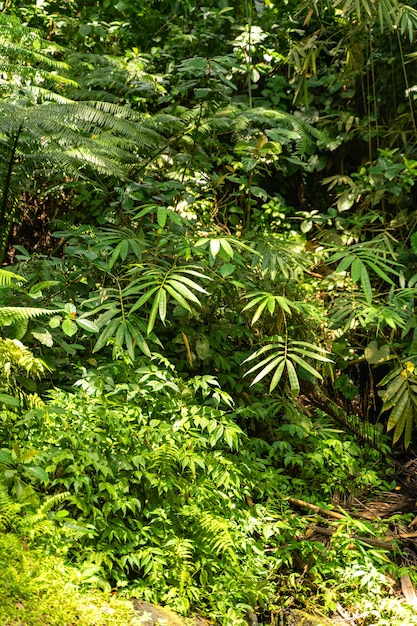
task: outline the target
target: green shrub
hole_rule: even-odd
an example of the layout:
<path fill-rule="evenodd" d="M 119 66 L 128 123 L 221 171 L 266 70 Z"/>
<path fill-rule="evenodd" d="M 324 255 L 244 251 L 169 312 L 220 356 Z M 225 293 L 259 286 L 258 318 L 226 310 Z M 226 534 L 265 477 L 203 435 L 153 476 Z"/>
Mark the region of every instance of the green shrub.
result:
<path fill-rule="evenodd" d="M 74 392 L 54 390 L 45 406 L 28 412 L 10 434 L 37 451 L 39 461 L 47 475 L 42 491 L 51 495 L 67 492 L 71 495 L 54 503 L 57 510 L 48 513 L 48 520 L 61 523 L 61 536 L 46 532 L 35 540 L 45 548 L 64 551 L 79 564 L 81 580 L 105 588 L 127 588 L 129 594 L 149 602 L 168 605 L 184 615 L 196 610 L 210 615 L 223 625 L 244 625 L 245 613 L 252 607 L 268 610 L 275 602 L 277 580 L 287 577 L 301 559 L 318 557 L 314 572 L 321 586 L 330 568 L 326 554 L 303 537 L 311 523 L 310 516 L 295 515 L 287 503 L 290 496 L 330 505 L 332 494 L 327 480 L 329 466 L 338 478 L 339 489 L 381 486 L 372 467 L 363 474 L 367 455 L 345 435 L 331 428 L 325 418 L 314 423 L 288 402 L 265 399 L 263 405 L 235 409 L 229 397 L 209 375 L 182 380 L 164 359 L 146 365 L 145 356 L 135 369 L 120 360 L 83 373 Z M 342 579 L 345 555 L 336 554 L 331 563 L 332 570 L 340 569 L 336 579 Z M 264 438 L 248 437 L 249 423 L 255 421 Z M 29 503 L 25 507 L 28 517 L 35 512 Z M 33 476 L 32 485 L 41 488 Z M 367 484 L 360 480 L 361 470 Z"/>

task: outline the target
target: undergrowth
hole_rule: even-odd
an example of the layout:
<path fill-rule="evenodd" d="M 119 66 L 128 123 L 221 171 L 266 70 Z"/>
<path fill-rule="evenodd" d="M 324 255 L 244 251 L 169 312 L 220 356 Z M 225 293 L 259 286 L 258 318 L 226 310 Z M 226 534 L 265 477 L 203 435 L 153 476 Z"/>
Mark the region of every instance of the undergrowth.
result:
<path fill-rule="evenodd" d="M 0 534 L 0 623 L 5 626 L 139 626 L 140 622 L 129 602 L 117 599 L 97 590 L 85 590 L 80 583 L 79 573 L 77 569 L 66 564 L 61 559 L 47 555 L 44 551 L 30 548 L 16 535 L 10 532 L 6 534 Z"/>
<path fill-rule="evenodd" d="M 46 404 L 21 414 L 11 411 L 3 413 L 2 439 L 10 441 L 0 454 L 3 490 L 0 500 L 0 520 L 5 530 L 14 532 L 41 551 L 24 553 L 16 539 L 9 538 L 22 571 L 17 578 L 9 575 L 5 595 L 16 599 L 2 609 L 13 617 L 27 607 L 50 581 L 41 571 L 46 565 L 57 585 L 76 589 L 76 583 L 66 581 L 65 567 L 50 555 L 59 554 L 73 563 L 76 582 L 168 607 L 185 616 L 198 612 L 225 626 L 245 626 L 248 613 L 256 611 L 263 626 L 273 623 L 280 610 L 299 608 L 331 615 L 341 602 L 353 615 L 360 611 L 363 625 L 395 623 L 406 609 L 394 601 L 393 579 L 398 581 L 401 573 L 399 553 L 367 545 L 361 537 L 384 538 L 390 522 L 376 524 L 349 518 L 336 522 L 297 505 L 297 498 L 331 510 L 335 491 L 367 497 L 394 485 L 389 471 L 385 482 L 378 477 L 388 471 L 380 454 L 354 442 L 353 438 L 334 427 L 326 415 L 312 420 L 290 402 L 265 398 L 262 405 L 237 409 L 211 376 L 198 376 L 183 380 L 169 363 L 160 358 L 149 365 L 145 360 L 135 368 L 121 361 L 82 372 L 74 391 L 51 390 Z M 324 544 L 311 535 L 318 524 L 332 533 Z M 257 413 L 259 429 L 266 428 L 262 438 L 251 435 L 249 422 Z M 80 595 L 75 591 L 68 610 L 76 612 Z M 32 557 L 39 556 L 39 571 L 27 563 Z M 378 622 L 374 617 L 377 604 L 385 606 Z M 53 624 L 63 623 L 61 606 Z M 327 476 L 330 471 L 336 480 L 330 484 Z M 46 607 L 50 602 L 49 595 L 42 595 Z"/>

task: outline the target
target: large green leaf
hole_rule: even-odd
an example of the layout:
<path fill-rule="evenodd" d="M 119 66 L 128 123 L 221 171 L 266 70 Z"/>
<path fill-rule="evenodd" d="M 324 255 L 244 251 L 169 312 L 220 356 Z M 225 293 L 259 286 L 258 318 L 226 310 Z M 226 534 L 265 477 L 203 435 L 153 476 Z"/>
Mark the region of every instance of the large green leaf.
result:
<path fill-rule="evenodd" d="M 5 393 L 0 393 L 0 403 L 5 405 L 14 407 L 19 408 L 20 404 L 19 400 L 15 397 Z"/>

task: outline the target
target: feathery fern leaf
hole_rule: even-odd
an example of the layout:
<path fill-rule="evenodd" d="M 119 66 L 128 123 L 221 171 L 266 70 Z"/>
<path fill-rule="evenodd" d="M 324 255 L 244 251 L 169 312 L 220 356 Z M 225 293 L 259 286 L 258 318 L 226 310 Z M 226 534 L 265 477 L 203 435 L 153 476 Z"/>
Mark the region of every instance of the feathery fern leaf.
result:
<path fill-rule="evenodd" d="M 53 310 L 49 309 L 32 307 L 13 307 L 9 306 L 0 308 L 0 327 L 41 316 L 42 315 L 52 315 L 61 312 L 57 309 Z"/>
<path fill-rule="evenodd" d="M 26 282 L 25 278 L 11 271 L 0 268 L 0 288 L 9 287 L 17 283 Z"/>
<path fill-rule="evenodd" d="M 48 534 L 52 534 L 56 529 L 54 521 L 48 518 L 48 512 L 54 507 L 70 497 L 70 493 L 67 491 L 48 496 L 47 496 L 40 506 L 33 512 L 27 511 L 26 514 L 19 524 L 19 531 L 30 536 L 33 539 L 38 536 Z"/>
<path fill-rule="evenodd" d="M 13 372 L 18 372 L 22 370 L 34 377 L 40 377 L 48 369 L 46 365 L 41 359 L 37 358 L 19 341 L 15 339 L 0 339 L 0 372 L 4 380 L 8 380 Z"/>
<path fill-rule="evenodd" d="M 273 140 L 285 143 L 290 139 L 294 142 L 297 149 L 297 153 L 302 157 L 310 155 L 314 149 L 316 140 L 326 145 L 329 140 L 325 133 L 315 128 L 307 122 L 289 113 L 281 111 L 262 108 L 258 107 L 244 113 L 249 122 L 265 130 L 265 134 Z M 282 131 L 288 130 L 292 131 L 292 135 L 285 135 L 284 131 L 280 134 L 281 128 Z"/>
<path fill-rule="evenodd" d="M 72 101 L 63 90 L 65 85 L 77 85 L 61 73 L 69 69 L 67 64 L 58 62 L 48 55 L 53 47 L 39 37 L 37 33 L 21 25 L 18 20 L 0 14 L 0 71 L 8 78 L 0 86 L 3 96 L 0 100 L 0 176 L 3 180 L 0 195 L 0 261 L 4 256 L 20 193 L 31 188 L 35 174 L 46 178 L 54 171 L 62 178 L 92 177 L 96 173 L 125 178 L 132 166 L 137 166 L 143 154 L 163 145 L 162 131 L 168 127 L 168 135 L 179 120 L 159 118 L 151 121 L 130 108 L 106 101 Z"/>
<path fill-rule="evenodd" d="M 220 517 L 207 512 L 202 512 L 199 519 L 199 523 L 203 529 L 205 539 L 216 556 L 221 556 L 227 553 L 236 564 L 238 560 L 234 547 L 234 542 L 230 532 L 230 528 L 228 520 L 223 517 Z"/>
<path fill-rule="evenodd" d="M 22 508 L 22 504 L 15 501 L 9 494 L 7 490 L 4 486 L 0 485 L 0 530 L 4 530 L 10 527 L 13 521 L 17 516 L 20 512 Z"/>

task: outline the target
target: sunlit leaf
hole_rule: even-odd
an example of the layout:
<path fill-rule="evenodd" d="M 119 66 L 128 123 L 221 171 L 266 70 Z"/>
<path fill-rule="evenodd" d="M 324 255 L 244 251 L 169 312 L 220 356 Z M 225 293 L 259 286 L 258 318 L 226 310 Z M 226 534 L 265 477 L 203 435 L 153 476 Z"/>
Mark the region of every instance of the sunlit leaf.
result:
<path fill-rule="evenodd" d="M 188 277 L 181 274 L 175 273 L 176 274 L 171 274 L 168 279 L 169 280 L 175 280 L 179 282 L 183 283 L 187 285 L 191 288 L 201 293 L 208 294 L 208 293 L 202 286 L 188 278 Z"/>
<path fill-rule="evenodd" d="M 167 298 L 166 294 L 167 294 L 166 290 L 162 287 L 159 292 L 159 306 L 158 310 L 159 312 L 159 316 L 162 322 L 165 322 L 167 310 Z"/>
<path fill-rule="evenodd" d="M 78 328 L 77 329 L 77 325 L 73 320 L 67 319 L 65 319 L 62 323 L 62 329 L 65 334 L 70 337 L 74 336 L 77 332 Z"/>
<path fill-rule="evenodd" d="M 153 329 L 155 325 L 157 315 L 159 308 L 160 291 L 159 289 L 156 293 L 148 319 L 147 330 L 147 334 L 149 335 Z M 168 287 L 167 285 L 167 289 L 168 291 Z"/>
<path fill-rule="evenodd" d="M 165 285 L 166 291 L 172 296 L 174 300 L 176 300 L 178 304 L 188 311 L 192 312 L 191 311 L 191 307 L 187 301 L 181 294 L 180 292 L 176 290 L 167 282 Z"/>
<path fill-rule="evenodd" d="M 39 332 L 32 331 L 32 336 L 39 341 L 42 345 L 46 345 L 48 347 L 52 347 L 54 342 L 53 343 L 53 338 L 50 332 L 49 331 Z"/>
<path fill-rule="evenodd" d="M 216 239 L 211 239 L 210 242 L 210 251 L 214 259 L 216 257 L 220 249 L 220 240 Z"/>
<path fill-rule="evenodd" d="M 229 258 L 233 258 L 234 254 L 234 252 L 228 240 L 223 238 L 224 239 L 220 239 L 220 245 L 225 252 L 226 254 Z"/>
<path fill-rule="evenodd" d="M 187 300 L 192 302 L 200 306 L 202 305 L 199 300 L 195 294 L 178 278 L 174 279 L 170 277 L 166 282 L 166 286 L 170 285 L 169 286 Z M 173 298 L 177 299 L 174 295 Z"/>
<path fill-rule="evenodd" d="M 292 397 L 296 397 L 300 394 L 300 389 L 299 380 L 296 371 L 292 362 L 290 359 L 286 359 L 286 364 L 291 392 Z"/>
<path fill-rule="evenodd" d="M 263 369 L 256 376 L 251 383 L 252 386 L 262 379 L 270 372 L 283 360 L 283 356 L 278 356 L 272 355 L 270 358 L 270 362 L 265 365 L 267 359 L 260 364 L 261 366 L 264 365 Z"/>
<path fill-rule="evenodd" d="M 279 363 L 277 367 L 271 380 L 270 387 L 270 392 L 272 392 L 276 387 L 279 383 L 282 377 L 283 372 L 285 367 L 285 361 L 284 357 L 281 357 L 281 363 Z"/>
<path fill-rule="evenodd" d="M 82 318 L 77 318 L 76 322 L 79 327 L 88 332 L 94 333 L 99 332 L 99 329 L 98 325 L 94 322 L 88 319 Z"/>

